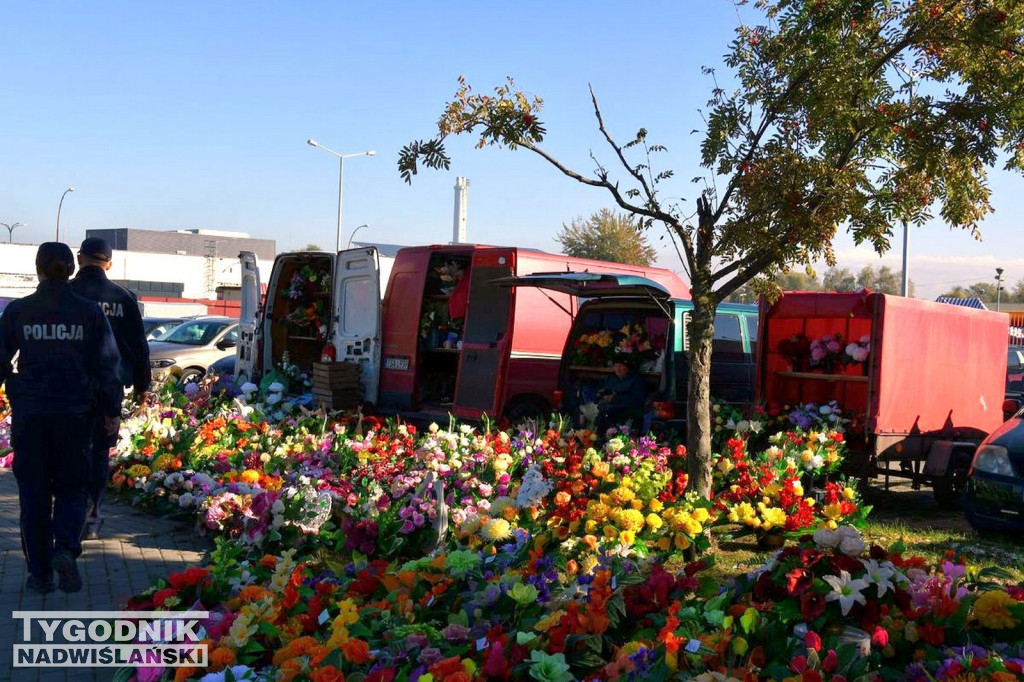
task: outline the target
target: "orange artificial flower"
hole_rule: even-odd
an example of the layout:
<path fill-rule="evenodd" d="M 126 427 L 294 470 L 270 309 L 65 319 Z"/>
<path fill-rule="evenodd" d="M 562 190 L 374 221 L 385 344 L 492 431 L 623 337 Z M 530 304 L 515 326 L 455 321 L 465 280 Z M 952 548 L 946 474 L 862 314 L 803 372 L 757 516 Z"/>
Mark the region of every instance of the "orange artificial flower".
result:
<path fill-rule="evenodd" d="M 219 646 L 209 653 L 209 667 L 215 672 L 236 664 L 236 655 L 229 647 Z"/>
<path fill-rule="evenodd" d="M 354 664 L 360 665 L 369 662 L 372 658 L 369 647 L 366 641 L 352 637 L 341 646 L 345 659 Z"/>
<path fill-rule="evenodd" d="M 311 682 L 344 682 L 345 678 L 342 672 L 335 667 L 329 665 L 315 670 L 310 673 L 310 678 Z"/>

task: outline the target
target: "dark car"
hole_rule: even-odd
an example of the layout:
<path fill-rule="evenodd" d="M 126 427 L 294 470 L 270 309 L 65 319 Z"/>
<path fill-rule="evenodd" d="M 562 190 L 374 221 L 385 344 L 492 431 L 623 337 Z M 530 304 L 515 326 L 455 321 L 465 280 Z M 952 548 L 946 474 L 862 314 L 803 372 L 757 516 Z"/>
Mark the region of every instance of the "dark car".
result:
<path fill-rule="evenodd" d="M 1008 400 L 1004 410 L 1011 409 L 1015 405 L 1018 409 L 1012 417 L 982 442 L 975 453 L 968 476 L 964 499 L 964 510 L 969 523 L 977 530 L 1024 530 L 1024 412 L 1019 401 Z"/>
<path fill-rule="evenodd" d="M 143 317 L 143 325 L 147 341 L 160 340 L 161 338 L 186 320 L 186 318 L 180 317 Z"/>
<path fill-rule="evenodd" d="M 209 366 L 208 371 L 222 377 L 233 377 L 235 372 L 236 354 L 232 354 L 218 360 Z"/>

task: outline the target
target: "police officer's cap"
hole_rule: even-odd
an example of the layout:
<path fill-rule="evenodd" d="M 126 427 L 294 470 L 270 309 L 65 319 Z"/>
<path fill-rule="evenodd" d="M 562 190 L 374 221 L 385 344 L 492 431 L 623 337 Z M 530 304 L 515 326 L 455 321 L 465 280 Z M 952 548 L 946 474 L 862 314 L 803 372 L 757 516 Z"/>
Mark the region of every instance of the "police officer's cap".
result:
<path fill-rule="evenodd" d="M 75 264 L 73 255 L 70 248 L 66 244 L 58 242 L 44 242 L 38 248 L 35 262 L 37 269 L 47 271 L 52 264 L 59 262 L 67 264 L 69 272 L 73 272 Z"/>
<path fill-rule="evenodd" d="M 112 257 L 112 250 L 108 243 L 102 238 L 91 237 L 85 239 L 82 243 L 79 250 L 80 255 L 102 261 L 110 261 Z"/>

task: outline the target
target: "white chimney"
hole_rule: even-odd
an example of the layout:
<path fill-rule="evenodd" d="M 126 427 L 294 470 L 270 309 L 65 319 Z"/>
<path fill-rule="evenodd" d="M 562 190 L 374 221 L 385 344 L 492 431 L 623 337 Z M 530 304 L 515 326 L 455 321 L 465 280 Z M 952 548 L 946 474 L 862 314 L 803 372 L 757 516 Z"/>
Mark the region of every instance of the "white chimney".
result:
<path fill-rule="evenodd" d="M 453 232 L 453 243 L 458 244 L 467 242 L 467 222 L 468 200 L 468 192 L 469 182 L 467 178 L 462 177 L 458 177 L 455 186 Z"/>

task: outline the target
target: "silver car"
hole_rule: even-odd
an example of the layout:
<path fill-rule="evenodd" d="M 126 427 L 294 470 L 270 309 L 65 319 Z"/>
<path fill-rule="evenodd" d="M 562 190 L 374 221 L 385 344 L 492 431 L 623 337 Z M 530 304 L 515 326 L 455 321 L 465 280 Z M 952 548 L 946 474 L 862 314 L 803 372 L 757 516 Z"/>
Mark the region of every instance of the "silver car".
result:
<path fill-rule="evenodd" d="M 218 316 L 203 316 L 186 321 L 175 328 L 158 341 L 149 341 L 150 361 L 154 381 L 174 380 L 184 383 L 195 381 L 204 376 L 210 365 L 222 358 L 234 354 L 238 339 L 238 320 L 233 318 Z"/>

